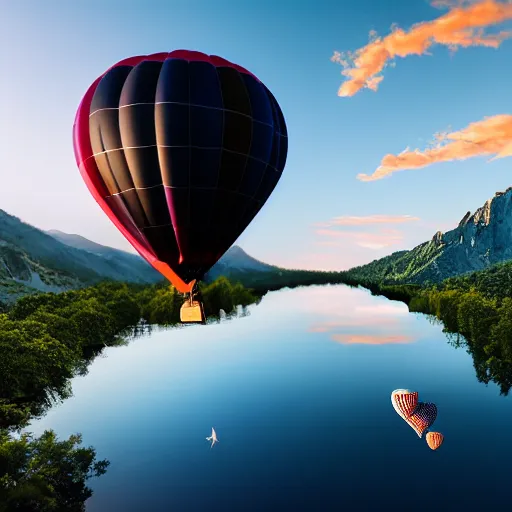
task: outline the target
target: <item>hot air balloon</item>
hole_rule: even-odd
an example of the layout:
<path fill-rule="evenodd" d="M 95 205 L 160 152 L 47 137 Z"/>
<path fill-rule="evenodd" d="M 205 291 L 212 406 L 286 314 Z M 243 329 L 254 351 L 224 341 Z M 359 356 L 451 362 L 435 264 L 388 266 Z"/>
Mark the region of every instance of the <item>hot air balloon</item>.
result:
<path fill-rule="evenodd" d="M 444 437 L 441 433 L 437 432 L 430 432 L 432 431 L 426 433 L 426 441 L 429 447 L 433 450 L 437 450 L 441 445 L 443 443 Z"/>
<path fill-rule="evenodd" d="M 413 392 L 409 390 L 405 389 L 397 389 L 392 392 L 391 397 L 391 401 L 394 408 L 397 413 L 405 420 L 412 415 L 418 403 L 418 392 Z"/>
<path fill-rule="evenodd" d="M 420 438 L 421 438 L 426 429 L 430 427 L 434 422 L 437 416 L 437 408 L 435 404 L 431 403 L 418 402 L 418 404 L 414 412 L 410 417 L 406 418 L 406 422 L 412 427 Z"/>
<path fill-rule="evenodd" d="M 172 52 L 133 57 L 118 62 L 94 81 L 87 91 L 78 108 L 73 130 L 75 157 L 81 174 L 90 192 L 108 217 L 142 257 L 169 280 L 179 292 L 190 294 L 181 311 L 181 321 L 205 321 L 202 305 L 194 299 L 195 285 L 237 239 L 264 205 L 277 184 L 285 166 L 288 146 L 286 125 L 281 109 L 269 89 L 249 71 L 220 57 L 194 51 L 178 50 Z"/>

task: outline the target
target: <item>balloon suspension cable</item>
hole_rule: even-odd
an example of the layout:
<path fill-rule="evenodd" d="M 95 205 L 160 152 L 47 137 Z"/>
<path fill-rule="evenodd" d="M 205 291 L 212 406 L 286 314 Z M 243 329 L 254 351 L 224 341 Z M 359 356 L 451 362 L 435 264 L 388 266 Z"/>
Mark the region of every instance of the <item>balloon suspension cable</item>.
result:
<path fill-rule="evenodd" d="M 189 294 L 189 299 L 190 305 L 192 308 L 193 302 L 194 295 L 198 294 L 197 293 L 197 284 L 196 282 L 190 291 Z"/>

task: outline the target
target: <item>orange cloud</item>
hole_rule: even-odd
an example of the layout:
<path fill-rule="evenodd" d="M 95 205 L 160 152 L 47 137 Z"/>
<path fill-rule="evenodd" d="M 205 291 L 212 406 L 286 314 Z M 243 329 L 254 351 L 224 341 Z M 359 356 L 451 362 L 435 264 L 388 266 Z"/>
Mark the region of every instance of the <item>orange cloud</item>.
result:
<path fill-rule="evenodd" d="M 408 148 L 398 155 L 389 154 L 383 157 L 379 166 L 372 175 L 358 174 L 357 178 L 362 181 L 372 181 L 381 179 L 397 171 L 422 168 L 437 163 L 458 160 L 463 160 L 477 156 L 494 155 L 492 160 L 505 157 L 512 156 L 512 115 L 496 115 L 471 124 L 465 129 L 450 133 L 437 134 L 435 138 L 437 143 L 434 147 L 421 151 L 417 149 L 410 152 Z"/>
<path fill-rule="evenodd" d="M 366 248 L 375 249 L 379 249 L 400 243 L 403 239 L 403 234 L 396 230 L 383 230 L 379 233 L 356 232 L 350 231 L 341 231 L 330 229 L 316 229 L 316 234 L 327 237 L 349 239 L 354 240 L 356 245 Z"/>
<path fill-rule="evenodd" d="M 373 345 L 396 344 L 403 344 L 410 343 L 414 341 L 412 337 L 401 335 L 392 335 L 388 336 L 378 335 L 362 335 L 340 334 L 333 334 L 330 338 L 334 341 L 345 344 L 366 344 Z"/>
<path fill-rule="evenodd" d="M 407 32 L 397 27 L 387 36 L 382 38 L 371 32 L 369 44 L 353 52 L 343 53 L 335 52 L 331 59 L 345 67 L 341 74 L 349 78 L 339 87 L 338 95 L 346 97 L 354 95 L 364 87 L 376 91 L 383 78 L 380 74 L 389 61 L 397 57 L 405 58 L 410 55 L 425 55 L 434 43 L 444 45 L 454 51 L 460 47 L 481 46 L 496 48 L 506 39 L 511 37 L 512 33 L 503 31 L 495 34 L 484 34 L 485 28 L 501 23 L 512 18 L 512 4 L 499 2 L 495 0 L 483 0 L 469 5 L 465 2 L 460 2 L 447 13 L 433 20 L 416 24 Z M 454 3 L 444 0 L 437 0 L 436 7 L 452 7 Z"/>

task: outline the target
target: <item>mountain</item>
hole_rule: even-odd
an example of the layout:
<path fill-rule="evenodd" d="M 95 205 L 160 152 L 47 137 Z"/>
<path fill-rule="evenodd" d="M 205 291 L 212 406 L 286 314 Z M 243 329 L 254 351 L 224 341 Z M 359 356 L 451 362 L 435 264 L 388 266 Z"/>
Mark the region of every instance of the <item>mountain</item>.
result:
<path fill-rule="evenodd" d="M 69 246 L 96 254 L 101 255 L 130 255 L 128 252 L 123 251 L 99 244 L 79 235 L 65 233 L 58 230 L 48 230 L 46 233 L 63 243 Z M 132 255 L 136 258 L 138 256 Z"/>
<path fill-rule="evenodd" d="M 89 285 L 104 279 L 110 279 L 141 283 L 153 283 L 163 280 L 162 276 L 145 261 L 140 256 L 99 244 L 78 235 L 55 230 L 45 232 L 26 223 L 0 209 L 0 302 L 5 301 L 9 302 L 24 294 L 40 291 L 61 291 Z M 281 270 L 274 266 L 262 262 L 250 256 L 238 246 L 232 246 L 204 278 L 209 282 L 223 275 L 245 283 L 261 282 L 261 276 L 266 276 L 265 282 Z"/>
<path fill-rule="evenodd" d="M 419 284 L 436 283 L 450 277 L 486 268 L 494 264 L 512 259 L 512 186 L 505 191 L 498 192 L 473 214 L 467 211 L 456 228 L 445 233 L 439 231 L 428 241 L 421 244 L 409 251 L 400 251 L 366 265 L 350 269 L 347 274 L 352 278 L 361 281 L 389 283 L 410 283 Z"/>
<path fill-rule="evenodd" d="M 275 272 L 280 270 L 278 267 L 264 263 L 250 256 L 240 246 L 232 246 L 220 259 L 205 276 L 205 281 L 213 281 L 222 275 L 228 277 L 239 276 L 244 273 Z"/>
<path fill-rule="evenodd" d="M 99 244 L 79 235 L 65 233 L 58 230 L 50 230 L 46 232 L 57 240 L 68 246 L 100 256 L 109 261 L 115 262 L 118 267 L 122 268 L 124 273 L 129 274 L 135 272 L 139 282 L 151 282 L 161 278 L 159 273 L 137 254 L 132 253 Z"/>
<path fill-rule="evenodd" d="M 277 267 L 264 263 L 247 254 L 241 247 L 235 245 L 230 248 L 212 268 L 207 275 L 210 280 L 214 280 L 221 275 L 228 276 L 233 273 L 242 272 L 263 272 L 276 270 Z M 114 258 L 121 259 L 129 263 L 140 260 L 139 256 L 93 242 L 79 235 L 69 234 L 56 230 L 51 230 L 46 232 L 63 243 L 70 246 L 109 258 Z"/>
<path fill-rule="evenodd" d="M 60 291 L 92 284 L 104 279 L 110 279 L 141 283 L 153 283 L 161 280 L 162 276 L 140 257 L 96 244 L 76 235 L 47 233 L 23 222 L 18 218 L 0 210 L 0 300 L 12 300 L 23 294 L 38 291 Z"/>

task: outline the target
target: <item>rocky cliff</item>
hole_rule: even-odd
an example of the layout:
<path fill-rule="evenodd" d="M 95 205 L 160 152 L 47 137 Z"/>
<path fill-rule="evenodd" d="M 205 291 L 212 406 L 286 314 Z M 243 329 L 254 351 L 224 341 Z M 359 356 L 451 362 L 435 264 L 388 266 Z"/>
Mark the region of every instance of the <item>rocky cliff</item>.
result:
<path fill-rule="evenodd" d="M 387 282 L 408 282 L 415 283 L 438 282 L 446 278 L 472 271 L 481 270 L 493 264 L 512 259 L 512 186 L 503 192 L 498 192 L 473 214 L 467 211 L 456 228 L 445 233 L 437 232 L 431 239 L 409 251 L 402 251 L 360 267 L 351 269 L 350 273 L 355 276 L 363 276 L 367 279 L 373 276 L 377 280 Z"/>

